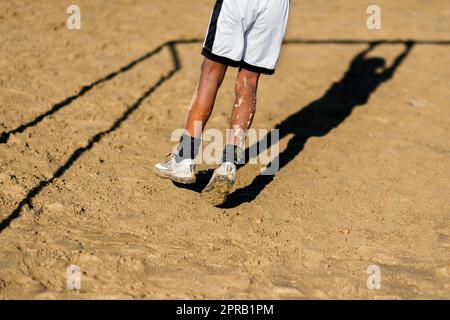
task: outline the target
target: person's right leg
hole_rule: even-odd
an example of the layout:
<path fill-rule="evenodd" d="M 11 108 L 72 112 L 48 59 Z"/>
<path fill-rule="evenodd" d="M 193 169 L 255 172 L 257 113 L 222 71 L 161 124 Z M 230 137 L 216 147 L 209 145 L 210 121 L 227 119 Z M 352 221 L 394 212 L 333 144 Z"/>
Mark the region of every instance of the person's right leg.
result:
<path fill-rule="evenodd" d="M 247 132 L 251 125 L 256 111 L 257 90 L 260 74 L 255 72 L 249 71 L 245 69 L 240 69 L 237 76 L 235 84 L 235 101 L 230 126 L 231 132 L 228 143 L 243 150 L 245 144 L 245 140 Z"/>
<path fill-rule="evenodd" d="M 215 170 L 209 183 L 202 192 L 202 197 L 210 203 L 217 206 L 224 203 L 236 180 L 236 164 L 242 164 L 244 159 L 244 151 L 247 132 L 251 125 L 253 120 L 256 108 L 257 90 L 260 74 L 241 68 L 238 73 L 235 84 L 235 103 L 233 108 L 230 126 L 231 128 L 221 165 Z"/>

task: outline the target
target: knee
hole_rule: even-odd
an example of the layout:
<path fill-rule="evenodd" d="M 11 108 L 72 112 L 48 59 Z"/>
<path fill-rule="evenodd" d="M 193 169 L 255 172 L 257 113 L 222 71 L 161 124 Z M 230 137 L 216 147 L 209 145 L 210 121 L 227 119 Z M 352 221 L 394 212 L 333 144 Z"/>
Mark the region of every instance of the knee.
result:
<path fill-rule="evenodd" d="M 223 73 L 223 68 L 221 65 L 205 60 L 202 65 L 201 68 L 201 72 L 202 78 L 203 78 L 208 81 L 219 82 L 223 79 L 224 71 Z"/>
<path fill-rule="evenodd" d="M 237 96 L 247 95 L 248 94 L 255 94 L 257 89 L 258 80 L 258 76 L 256 75 L 241 74 L 236 78 L 235 85 L 235 92 Z"/>

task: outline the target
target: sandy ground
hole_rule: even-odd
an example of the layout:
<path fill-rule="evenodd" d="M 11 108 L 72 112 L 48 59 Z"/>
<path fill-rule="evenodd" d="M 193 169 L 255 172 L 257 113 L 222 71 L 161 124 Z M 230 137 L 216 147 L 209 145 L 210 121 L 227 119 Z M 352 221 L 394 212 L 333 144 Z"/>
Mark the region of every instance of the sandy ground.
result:
<path fill-rule="evenodd" d="M 450 39 L 450 7 L 447 0 L 380 0 L 383 28 L 375 32 L 366 29 L 366 8 L 373 1 L 353 0 L 317 1 L 293 1 L 286 43 L 276 75 L 262 79 L 254 128 L 280 128 L 283 139 L 280 143 L 282 169 L 275 177 L 259 177 L 259 165 L 247 165 L 239 171 L 238 183 L 225 208 L 217 208 L 203 202 L 198 192 L 208 175 L 202 175 L 199 184 L 187 190 L 152 175 L 151 166 L 171 149 L 170 132 L 182 126 L 201 65 L 201 42 L 181 43 L 151 51 L 170 40 L 203 39 L 213 0 L 143 0 L 76 0 L 82 11 L 82 30 L 69 30 L 65 28 L 67 1 L 0 1 L 0 130 L 3 134 L 0 153 L 0 298 L 67 299 L 112 298 L 356 298 L 371 299 L 450 298 L 450 89 L 450 45 L 418 42 L 414 45 L 381 43 L 371 47 L 363 41 L 405 39 L 442 41 Z M 209 127 L 226 129 L 233 100 L 233 78 L 237 71 L 230 69 L 221 91 Z M 66 268 L 72 264 L 81 266 L 83 287 L 79 291 L 66 289 Z M 379 265 L 382 277 L 380 290 L 369 290 L 366 285 L 368 265 Z M 340 39 L 364 40 L 356 43 L 335 43 Z M 304 40 L 324 40 L 313 44 Z"/>

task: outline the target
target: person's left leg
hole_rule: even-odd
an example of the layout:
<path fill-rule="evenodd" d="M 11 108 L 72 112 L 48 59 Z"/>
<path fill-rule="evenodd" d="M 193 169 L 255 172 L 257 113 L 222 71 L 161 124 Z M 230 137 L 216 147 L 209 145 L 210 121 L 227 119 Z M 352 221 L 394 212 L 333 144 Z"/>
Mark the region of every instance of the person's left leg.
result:
<path fill-rule="evenodd" d="M 214 172 L 210 181 L 202 192 L 203 198 L 215 206 L 220 205 L 224 203 L 236 180 L 236 164 L 243 163 L 244 157 L 245 141 L 247 132 L 251 125 L 255 114 L 257 95 L 257 90 L 260 74 L 243 69 L 239 69 L 235 84 L 235 101 L 232 113 L 230 128 L 230 134 L 224 152 L 222 163 Z"/>
<path fill-rule="evenodd" d="M 195 138 L 200 138 L 201 132 L 209 119 L 212 112 L 217 94 L 225 76 L 227 69 L 226 65 L 213 61 L 207 58 L 205 58 L 201 68 L 201 72 L 200 79 L 191 103 L 186 121 L 185 128 L 188 135 Z M 195 126 L 197 123 L 201 124 L 201 130 L 196 130 Z"/>

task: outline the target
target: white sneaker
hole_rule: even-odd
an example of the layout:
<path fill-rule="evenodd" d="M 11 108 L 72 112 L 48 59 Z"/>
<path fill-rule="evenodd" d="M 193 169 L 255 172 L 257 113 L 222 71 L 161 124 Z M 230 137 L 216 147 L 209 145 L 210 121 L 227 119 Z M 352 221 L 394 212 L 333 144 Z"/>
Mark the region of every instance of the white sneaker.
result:
<path fill-rule="evenodd" d="M 177 162 L 175 158 L 171 155 L 170 159 L 159 163 L 155 165 L 155 173 L 160 177 L 170 179 L 173 181 L 184 184 L 192 184 L 196 182 L 196 169 L 195 160 L 189 159 L 185 159 L 179 162 Z"/>
<path fill-rule="evenodd" d="M 212 177 L 210 181 L 201 194 L 204 199 L 208 202 L 215 206 L 219 206 L 223 204 L 226 200 L 228 195 L 232 189 L 236 180 L 237 173 L 235 164 L 231 162 L 224 162 L 215 170 Z"/>

